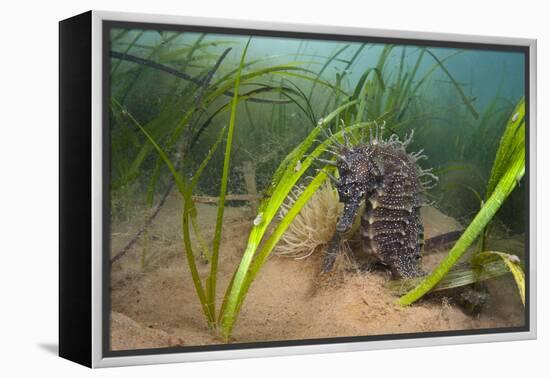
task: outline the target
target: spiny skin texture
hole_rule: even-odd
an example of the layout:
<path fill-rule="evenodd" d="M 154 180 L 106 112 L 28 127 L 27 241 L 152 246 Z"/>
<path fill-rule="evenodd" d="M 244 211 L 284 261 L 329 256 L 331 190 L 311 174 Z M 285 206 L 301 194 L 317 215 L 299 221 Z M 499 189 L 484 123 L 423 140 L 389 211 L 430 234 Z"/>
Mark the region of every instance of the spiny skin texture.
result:
<path fill-rule="evenodd" d="M 438 179 L 427 170 L 422 170 L 416 162 L 424 156 L 419 153 L 409 155 L 406 151 L 406 147 L 411 140 L 412 135 L 403 143 L 394 134 L 387 140 L 373 139 L 367 144 L 354 147 L 342 146 L 337 157 L 337 167 L 341 178 L 335 182 L 344 209 L 336 228 L 336 233 L 327 253 L 323 266 L 323 271 L 331 271 L 335 256 L 335 247 L 341 235 L 350 229 L 361 201 L 365 199 L 365 210 L 361 219 L 361 238 L 364 251 L 389 268 L 394 278 L 422 276 L 421 264 L 424 235 L 423 226 L 420 219 L 420 208 L 422 204 L 422 194 L 428 182 L 420 180 L 426 175 L 431 179 Z"/>

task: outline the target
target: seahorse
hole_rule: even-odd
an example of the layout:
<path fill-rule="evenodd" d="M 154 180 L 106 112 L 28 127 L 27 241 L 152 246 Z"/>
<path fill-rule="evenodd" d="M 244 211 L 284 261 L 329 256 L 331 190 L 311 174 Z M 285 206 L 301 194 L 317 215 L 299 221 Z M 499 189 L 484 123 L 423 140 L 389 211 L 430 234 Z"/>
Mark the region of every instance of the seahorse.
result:
<path fill-rule="evenodd" d="M 331 135 L 335 142 L 329 150 L 337 158 L 333 161 L 320 159 L 323 163 L 335 166 L 339 174 L 339 179 L 327 172 L 334 183 L 339 195 L 339 199 L 344 205 L 343 211 L 338 220 L 335 233 L 329 245 L 323 262 L 322 271 L 327 272 L 332 270 L 342 235 L 350 230 L 362 201 L 365 200 L 365 209 L 361 217 L 360 235 L 363 251 L 390 269 L 393 278 L 414 277 L 424 274 L 421 267 L 424 238 L 424 229 L 420 217 L 420 208 L 425 204 L 423 193 L 439 180 L 430 169 L 422 169 L 417 162 L 427 158 L 422 149 L 415 153 L 407 153 L 406 148 L 411 142 L 414 134 L 413 130 L 402 142 L 395 133 L 385 140 L 382 136 L 384 126 L 376 128 L 375 136 L 371 134 L 367 143 L 360 143 L 353 147 L 343 127 L 344 143 L 340 143 Z"/>

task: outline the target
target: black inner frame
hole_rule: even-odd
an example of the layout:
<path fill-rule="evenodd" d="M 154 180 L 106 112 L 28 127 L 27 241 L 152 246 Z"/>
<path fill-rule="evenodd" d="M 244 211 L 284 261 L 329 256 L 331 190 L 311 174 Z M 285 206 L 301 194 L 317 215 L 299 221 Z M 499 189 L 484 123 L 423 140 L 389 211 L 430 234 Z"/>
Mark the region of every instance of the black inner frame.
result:
<path fill-rule="evenodd" d="M 530 58 L 528 46 L 427 40 L 422 39 L 374 37 L 363 36 L 264 30 L 151 23 L 114 21 L 102 21 L 102 120 L 103 140 L 102 153 L 103 187 L 102 204 L 103 208 L 102 275 L 102 357 L 114 357 L 214 351 L 263 348 L 284 347 L 375 341 L 492 334 L 530 331 L 530 213 L 529 209 L 530 173 L 530 151 L 529 147 L 530 123 Z M 506 51 L 522 53 L 524 57 L 526 144 L 526 164 L 524 181 L 526 214 L 525 264 L 526 294 L 524 312 L 524 326 L 465 330 L 457 330 L 379 335 L 272 341 L 226 344 L 124 350 L 112 351 L 110 345 L 111 334 L 110 329 L 111 298 L 110 235 L 111 230 L 110 217 L 110 125 L 109 120 L 110 98 L 110 31 L 115 28 L 157 30 L 187 32 L 198 32 L 237 35 L 277 37 L 299 39 L 363 42 L 483 50 Z"/>

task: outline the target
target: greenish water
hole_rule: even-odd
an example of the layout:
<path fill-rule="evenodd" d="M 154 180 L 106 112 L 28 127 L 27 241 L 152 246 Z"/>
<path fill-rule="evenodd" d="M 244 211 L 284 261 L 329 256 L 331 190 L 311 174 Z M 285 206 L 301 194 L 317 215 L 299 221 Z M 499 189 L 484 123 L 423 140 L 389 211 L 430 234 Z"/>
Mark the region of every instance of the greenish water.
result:
<path fill-rule="evenodd" d="M 302 141 L 324 116 L 352 97 L 365 106 L 348 112 L 330 126 L 336 131 L 339 122 L 386 120 L 386 128 L 402 137 L 414 129 L 415 138 L 410 151 L 424 149 L 428 159 L 421 162 L 424 168 L 433 167 L 440 178 L 439 185 L 426 194 L 436 207 L 467 223 L 479 209 L 500 138 L 516 104 L 525 94 L 524 57 L 523 53 L 475 49 L 463 49 L 408 45 L 260 37 L 252 37 L 245 59 L 239 92 L 242 97 L 237 108 L 228 183 L 228 194 L 248 194 L 251 188 L 246 176 L 252 170 L 257 192 L 261 193 L 269 184 L 274 172 L 286 155 Z M 221 141 L 194 189 L 193 195 L 219 196 L 225 151 L 224 126 L 228 126 L 236 73 L 248 36 L 113 29 L 111 33 L 111 51 L 127 55 L 111 58 L 111 99 L 121 106 L 113 105 L 110 118 L 111 144 L 112 215 L 116 218 L 130 214 L 133 207 L 157 204 L 172 184 L 171 174 L 135 124 L 128 120 L 127 114 L 142 125 L 165 151 L 179 171 L 191 180 L 217 141 Z M 520 184 L 497 215 L 504 227 L 514 233 L 524 232 L 525 185 Z M 243 201 L 230 201 L 231 206 L 245 205 Z"/>

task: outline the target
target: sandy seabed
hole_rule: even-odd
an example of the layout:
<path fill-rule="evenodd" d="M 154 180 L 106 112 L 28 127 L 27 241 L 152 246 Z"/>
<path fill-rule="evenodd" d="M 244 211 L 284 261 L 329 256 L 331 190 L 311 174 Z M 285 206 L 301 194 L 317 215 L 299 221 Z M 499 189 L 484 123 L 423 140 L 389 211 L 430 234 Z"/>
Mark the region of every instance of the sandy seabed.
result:
<path fill-rule="evenodd" d="M 391 277 L 384 271 L 361 271 L 347 269 L 342 256 L 330 276 L 319 275 L 323 250 L 307 258 L 299 260 L 273 255 L 267 262 L 252 285 L 235 326 L 232 339 L 234 343 L 355 336 L 493 328 L 519 326 L 524 325 L 524 311 L 512 278 L 508 275 L 488 282 L 490 296 L 482 312 L 475 316 L 468 315 L 450 298 L 440 295 L 423 300 L 405 309 L 396 303 L 397 297 L 386 287 Z M 111 267 L 111 350 L 121 350 L 219 344 L 223 342 L 216 333 L 208 328 L 193 286 L 185 258 L 181 236 L 181 201 L 176 194 L 170 196 L 144 238 Z M 229 207 L 225 209 L 224 229 L 220 251 L 218 287 L 218 305 L 243 252 L 252 222 L 248 207 Z M 426 238 L 463 228 L 456 221 L 433 208 L 422 209 Z M 120 250 L 135 234 L 145 217 L 136 216 L 133 220 L 112 225 L 112 254 Z M 207 240 L 211 240 L 216 214 L 216 206 L 198 204 L 200 226 Z M 423 262 L 425 271 L 432 269 L 445 255 L 443 251 L 426 255 Z M 205 278 L 211 266 L 198 262 L 199 272 Z M 142 258 L 146 250 L 144 264 Z"/>

